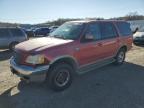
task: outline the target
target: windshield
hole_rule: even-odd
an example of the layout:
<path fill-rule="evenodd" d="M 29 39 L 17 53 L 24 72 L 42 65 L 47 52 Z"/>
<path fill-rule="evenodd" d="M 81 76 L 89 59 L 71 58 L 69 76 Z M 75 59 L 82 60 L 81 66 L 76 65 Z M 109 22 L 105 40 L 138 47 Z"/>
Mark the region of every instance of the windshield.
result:
<path fill-rule="evenodd" d="M 58 28 L 50 34 L 50 36 L 63 39 L 67 39 L 74 40 L 78 39 L 79 36 L 83 28 L 83 23 L 80 23 L 72 22 L 70 23 L 65 23 Z"/>

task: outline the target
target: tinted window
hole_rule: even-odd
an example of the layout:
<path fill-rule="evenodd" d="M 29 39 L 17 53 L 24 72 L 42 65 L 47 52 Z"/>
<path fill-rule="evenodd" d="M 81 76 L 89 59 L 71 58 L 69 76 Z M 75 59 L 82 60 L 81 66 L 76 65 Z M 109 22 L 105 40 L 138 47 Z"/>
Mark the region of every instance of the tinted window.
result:
<path fill-rule="evenodd" d="M 10 37 L 10 35 L 8 29 L 1 28 L 0 31 L 0 38 Z"/>
<path fill-rule="evenodd" d="M 116 24 L 118 28 L 121 35 L 123 36 L 127 36 L 132 35 L 131 29 L 130 28 L 130 24 L 125 22 L 117 22 Z"/>
<path fill-rule="evenodd" d="M 42 31 L 47 32 L 49 32 L 49 29 L 47 28 L 43 28 Z"/>
<path fill-rule="evenodd" d="M 99 29 L 99 24 L 95 23 L 96 24 L 89 24 L 89 25 L 85 34 L 84 41 L 86 41 L 86 42 L 100 40 L 101 39 L 100 28 Z"/>
<path fill-rule="evenodd" d="M 11 28 L 10 30 L 14 37 L 15 36 L 23 36 L 24 35 L 22 31 L 19 29 L 15 28 Z"/>
<path fill-rule="evenodd" d="M 43 28 L 43 30 L 50 30 L 47 28 Z"/>
<path fill-rule="evenodd" d="M 113 38 L 117 36 L 117 33 L 115 28 L 113 24 L 108 22 L 104 22 L 102 23 L 101 24 L 101 31 L 102 39 L 104 39 Z"/>

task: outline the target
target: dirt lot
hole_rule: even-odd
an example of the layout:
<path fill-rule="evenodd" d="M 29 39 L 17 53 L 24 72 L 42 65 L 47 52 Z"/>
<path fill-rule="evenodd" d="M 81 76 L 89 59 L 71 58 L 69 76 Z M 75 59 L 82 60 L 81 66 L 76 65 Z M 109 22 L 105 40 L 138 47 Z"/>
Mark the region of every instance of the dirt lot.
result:
<path fill-rule="evenodd" d="M 140 47 L 134 46 L 132 50 L 127 53 L 126 62 L 122 66 L 118 66 L 110 65 L 94 70 L 86 74 L 82 75 L 75 79 L 71 87 L 63 92 L 56 93 L 47 88 L 47 86 L 43 84 L 33 83 L 27 84 L 21 83 L 19 79 L 15 76 L 11 75 L 9 68 L 9 59 L 13 53 L 7 50 L 1 50 L 0 53 L 0 108 L 89 108 L 126 108 L 144 108 L 144 47 Z"/>

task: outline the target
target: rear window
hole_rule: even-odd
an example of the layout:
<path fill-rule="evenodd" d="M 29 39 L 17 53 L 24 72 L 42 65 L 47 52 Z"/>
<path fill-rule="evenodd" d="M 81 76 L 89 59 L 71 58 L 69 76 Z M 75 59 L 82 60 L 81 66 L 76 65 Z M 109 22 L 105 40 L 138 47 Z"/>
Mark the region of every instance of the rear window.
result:
<path fill-rule="evenodd" d="M 3 38 L 10 37 L 10 35 L 8 29 L 2 28 L 0 28 L 0 38 Z"/>
<path fill-rule="evenodd" d="M 132 35 L 131 29 L 130 28 L 130 24 L 125 22 L 117 22 L 116 24 L 118 28 L 121 35 L 122 36 L 127 36 Z"/>
<path fill-rule="evenodd" d="M 14 37 L 15 36 L 23 36 L 24 34 L 22 30 L 15 28 L 11 28 L 10 30 Z"/>

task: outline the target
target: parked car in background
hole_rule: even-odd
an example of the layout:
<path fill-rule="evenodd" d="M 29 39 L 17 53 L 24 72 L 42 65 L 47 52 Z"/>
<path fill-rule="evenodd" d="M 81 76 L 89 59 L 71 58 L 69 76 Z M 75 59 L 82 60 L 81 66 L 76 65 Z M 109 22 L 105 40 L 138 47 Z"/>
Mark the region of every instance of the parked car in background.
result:
<path fill-rule="evenodd" d="M 55 31 L 58 27 L 59 26 L 51 26 L 50 28 L 50 32 L 51 32 Z"/>
<path fill-rule="evenodd" d="M 34 37 L 34 31 L 31 29 L 24 29 L 24 30 L 28 37 Z"/>
<path fill-rule="evenodd" d="M 34 30 L 34 36 L 46 36 L 50 33 L 50 29 L 47 27 L 40 27 L 42 28 L 38 28 Z"/>
<path fill-rule="evenodd" d="M 11 68 L 11 72 L 15 74 L 25 80 L 30 81 L 46 81 L 49 87 L 56 91 L 60 91 L 65 89 L 69 87 L 73 80 L 75 74 L 82 74 L 98 67 L 103 66 L 110 63 L 114 63 L 118 65 L 124 64 L 125 56 L 126 52 L 131 49 L 133 40 L 132 37 L 132 33 L 130 28 L 130 24 L 124 21 L 107 21 L 102 20 L 102 21 L 98 20 L 98 21 L 89 20 L 87 21 L 73 21 L 65 23 L 49 35 L 51 37 L 46 37 L 35 39 L 30 40 L 17 45 L 15 48 L 15 55 L 11 58 L 10 62 Z"/>
<path fill-rule="evenodd" d="M 143 27 L 139 28 L 139 29 L 133 36 L 133 42 L 136 46 L 137 45 L 143 44 L 144 46 L 144 27 Z"/>
<path fill-rule="evenodd" d="M 1 49 L 5 49 L 10 48 L 8 49 L 13 50 L 16 44 L 17 44 L 26 40 L 27 40 L 27 36 L 26 33 L 20 28 L 16 27 L 14 28 L 0 28 L 0 47 Z"/>

